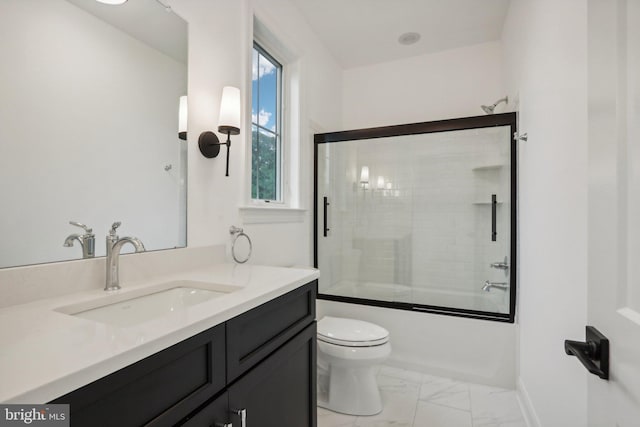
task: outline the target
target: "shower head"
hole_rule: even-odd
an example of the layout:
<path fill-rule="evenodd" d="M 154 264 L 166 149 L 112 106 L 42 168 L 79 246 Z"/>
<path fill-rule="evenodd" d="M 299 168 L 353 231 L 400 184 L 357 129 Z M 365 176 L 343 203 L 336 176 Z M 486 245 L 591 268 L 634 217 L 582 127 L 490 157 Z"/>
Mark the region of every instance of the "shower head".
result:
<path fill-rule="evenodd" d="M 494 114 L 494 109 L 495 111 L 496 106 L 502 102 L 504 102 L 508 105 L 508 98 L 506 95 L 505 97 L 500 99 L 493 104 L 489 106 L 485 105 L 481 105 L 482 110 L 487 114 L 492 115 L 490 114 Z"/>
<path fill-rule="evenodd" d="M 482 105 L 481 107 L 484 112 L 489 115 L 494 113 L 494 106 L 490 106 Z"/>

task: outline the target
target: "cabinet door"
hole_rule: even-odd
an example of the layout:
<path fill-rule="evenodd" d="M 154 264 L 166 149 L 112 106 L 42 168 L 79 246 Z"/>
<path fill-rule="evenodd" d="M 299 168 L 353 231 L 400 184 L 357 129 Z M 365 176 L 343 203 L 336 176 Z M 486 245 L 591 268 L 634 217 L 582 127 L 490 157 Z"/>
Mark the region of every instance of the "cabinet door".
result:
<path fill-rule="evenodd" d="M 251 370 L 228 389 L 229 397 L 229 408 L 232 413 L 233 425 L 243 427 L 238 412 L 244 410 L 246 415 L 245 427 L 316 427 L 316 324 L 315 321 L 265 360 Z"/>

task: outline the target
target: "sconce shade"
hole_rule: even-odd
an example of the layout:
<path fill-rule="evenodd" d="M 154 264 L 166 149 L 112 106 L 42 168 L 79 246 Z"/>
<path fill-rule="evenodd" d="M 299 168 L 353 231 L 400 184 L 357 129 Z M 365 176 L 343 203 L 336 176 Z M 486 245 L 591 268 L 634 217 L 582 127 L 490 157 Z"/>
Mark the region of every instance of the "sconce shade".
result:
<path fill-rule="evenodd" d="M 383 176 L 378 176 L 377 181 L 377 188 L 379 189 L 383 189 L 385 185 L 384 178 Z"/>
<path fill-rule="evenodd" d="M 240 122 L 241 108 L 240 89 L 226 85 L 223 89 L 218 126 L 218 132 L 225 133 L 231 135 L 238 135 L 240 132 Z"/>
<path fill-rule="evenodd" d="M 361 170 L 360 181 L 362 183 L 368 183 L 369 179 L 369 169 L 367 166 L 363 166 Z"/>
<path fill-rule="evenodd" d="M 178 131 L 178 135 L 180 139 L 185 140 L 187 139 L 187 125 L 188 113 L 187 100 L 187 96 L 180 96 L 179 103 L 179 110 Z"/>

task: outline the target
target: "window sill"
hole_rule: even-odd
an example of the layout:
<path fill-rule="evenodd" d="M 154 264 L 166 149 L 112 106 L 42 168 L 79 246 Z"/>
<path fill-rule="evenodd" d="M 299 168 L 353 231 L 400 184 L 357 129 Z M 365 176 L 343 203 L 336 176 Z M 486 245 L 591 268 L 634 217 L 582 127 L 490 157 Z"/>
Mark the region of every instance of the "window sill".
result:
<path fill-rule="evenodd" d="M 239 207 L 240 215 L 243 223 L 248 224 L 273 223 L 299 223 L 304 221 L 307 210 L 298 208 L 283 207 L 279 206 L 275 207 L 269 206 L 244 206 Z"/>

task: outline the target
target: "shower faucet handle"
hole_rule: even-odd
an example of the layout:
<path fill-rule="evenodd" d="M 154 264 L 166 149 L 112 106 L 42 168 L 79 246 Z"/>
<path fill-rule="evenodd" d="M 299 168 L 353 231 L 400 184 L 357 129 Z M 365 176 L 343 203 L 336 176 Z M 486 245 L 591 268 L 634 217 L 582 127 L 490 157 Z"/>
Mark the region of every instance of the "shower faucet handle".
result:
<path fill-rule="evenodd" d="M 495 262 L 490 264 L 490 267 L 493 268 L 497 269 L 506 270 L 509 268 L 508 264 L 503 262 Z"/>
<path fill-rule="evenodd" d="M 507 257 L 505 257 L 503 261 L 498 262 L 494 262 L 490 264 L 490 268 L 493 268 L 501 270 L 508 270 L 509 268 Z"/>

